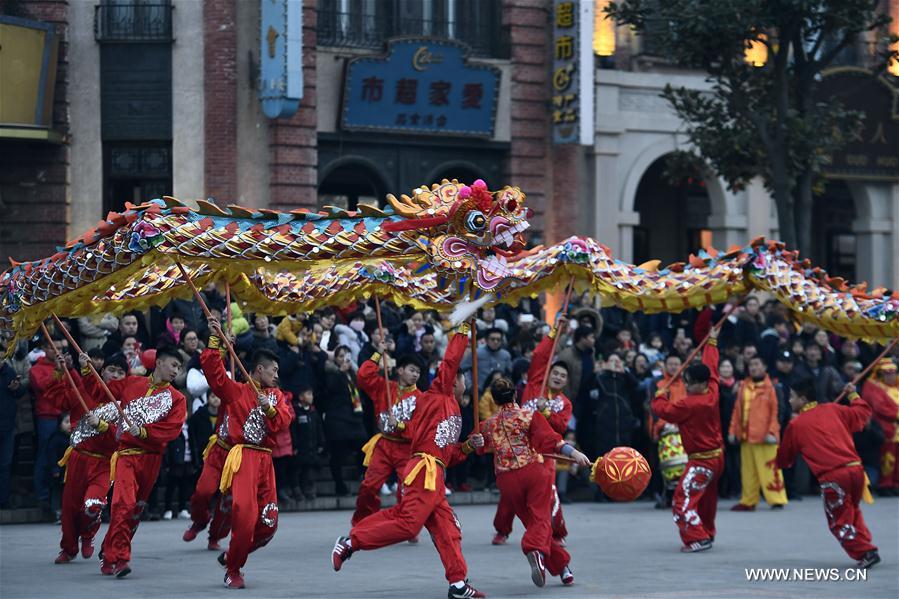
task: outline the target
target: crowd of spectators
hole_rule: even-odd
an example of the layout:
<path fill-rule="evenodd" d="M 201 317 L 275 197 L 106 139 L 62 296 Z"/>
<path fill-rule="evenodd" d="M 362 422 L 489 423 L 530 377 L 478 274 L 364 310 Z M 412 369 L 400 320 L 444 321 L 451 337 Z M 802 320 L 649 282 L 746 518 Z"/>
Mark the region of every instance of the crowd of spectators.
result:
<path fill-rule="evenodd" d="M 592 458 L 620 445 L 635 447 L 653 464 L 654 480 L 646 494 L 664 504 L 664 482 L 658 477 L 658 431 L 649 404 L 659 381 L 674 374 L 712 324 L 728 311 L 720 334 L 721 418 L 727 468 L 718 485 L 721 497 L 735 497 L 740 492 L 739 442 L 728 435 L 739 380 L 768 376 L 777 391 L 777 418 L 782 430 L 791 417 L 788 400 L 790 385 L 801 378 L 813 380 L 819 402 L 833 401 L 848 382 L 876 357 L 879 347 L 839 337 L 796 320 L 783 305 L 750 296 L 739 305 L 675 314 L 633 314 L 614 307 L 598 309 L 595 298 L 586 294 L 571 300 L 569 329 L 560 332 L 558 356 L 569 367 L 567 394 L 574 406 L 568 437 Z M 291 394 L 294 419 L 291 429 L 278 437 L 274 457 L 279 498 L 283 501 L 315 498 L 322 486 L 316 482 L 331 478 L 334 495 L 348 495 L 363 473 L 360 447 L 376 430 L 371 401 L 357 388 L 356 372 L 381 341 L 372 302 L 282 317 L 245 313 L 237 301 L 228 306 L 219 290 L 209 287 L 202 292 L 212 313 L 231 326 L 238 355 L 245 361 L 258 349 L 278 354 L 280 386 Z M 185 364 L 174 384 L 187 396 L 190 413 L 180 436 L 169 445 L 159 483 L 164 493 L 153 493 L 149 513 L 166 518 L 188 517 L 188 501 L 202 466 L 202 454 L 221 403 L 205 380 L 198 358 L 210 334 L 198 303 L 179 299 L 162 308 L 114 316 L 108 314 L 69 320 L 66 325 L 97 366 L 114 363 L 138 376 L 153 368 L 154 348 L 164 344 L 177 347 Z M 65 448 L 69 424 L 56 399 L 43 393 L 48 377 L 54 376 L 54 348 L 37 337 L 18 345 L 0 371 L 0 508 L 37 503 L 49 510 L 62 478 L 54 461 Z M 523 389 L 532 352 L 550 328 L 540 302 L 528 299 L 517 306 L 484 307 L 477 316 L 477 381 L 472 381 L 472 355 L 467 355 L 461 364 L 470 390 L 477 386 L 479 419 L 487 419 L 497 410 L 488 393 L 491 380 L 504 375 Z M 425 390 L 434 377 L 447 343 L 449 325 L 435 312 L 411 311 L 382 301 L 382 318 L 390 357 L 412 354 L 422 369 L 418 387 Z M 475 457 L 447 472 L 449 490 L 496 489 L 490 456 Z M 856 440 L 873 485 L 877 485 L 884 434 L 875 418 Z M 563 502 L 580 487 L 601 501 L 601 493 L 586 483 L 586 473 L 559 464 L 558 485 Z M 802 463 L 783 476 L 790 499 L 814 492 L 812 477 Z M 464 437 L 473 428 L 472 394 L 468 391 L 461 401 Z M 18 481 L 32 477 L 33 490 L 11 485 L 14 472 Z M 33 470 L 21 467 L 30 446 L 34 459 Z M 60 349 L 77 363 L 64 341 Z M 387 484 L 381 493 L 395 492 L 395 485 Z"/>

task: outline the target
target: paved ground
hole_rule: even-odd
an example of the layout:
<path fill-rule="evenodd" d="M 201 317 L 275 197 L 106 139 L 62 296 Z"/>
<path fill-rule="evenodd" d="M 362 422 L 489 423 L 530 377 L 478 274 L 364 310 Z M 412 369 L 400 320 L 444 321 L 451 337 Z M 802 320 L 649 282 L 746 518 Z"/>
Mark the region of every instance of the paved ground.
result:
<path fill-rule="evenodd" d="M 556 578 L 541 590 L 531 584 L 527 566 L 518 546 L 521 528 L 518 522 L 510 545 L 491 547 L 493 506 L 460 506 L 457 511 L 463 523 L 464 547 L 472 582 L 492 598 L 537 596 L 568 599 L 602 597 L 735 597 L 867 597 L 899 598 L 899 499 L 881 499 L 863 510 L 885 561 L 870 571 L 867 582 L 747 582 L 744 568 L 838 568 L 840 573 L 854 565 L 827 531 L 820 501 L 811 497 L 780 512 L 731 513 L 726 502 L 718 517 L 718 543 L 709 553 L 681 555 L 670 513 L 651 509 L 651 504 L 577 504 L 566 507 L 576 586 L 564 589 Z M 5 599 L 25 597 L 153 597 L 221 597 L 223 573 L 200 540 L 188 545 L 180 541 L 183 521 L 144 523 L 137 534 L 132 576 L 123 580 L 99 577 L 97 559 L 61 566 L 51 564 L 57 552 L 58 527 L 47 525 L 13 525 L 0 527 L 0 595 Z M 446 585 L 438 558 L 425 533 L 419 546 L 405 544 L 372 552 L 357 552 L 338 575 L 331 570 L 328 557 L 335 537 L 348 529 L 349 511 L 285 513 L 273 543 L 251 557 L 245 572 L 248 586 L 238 597 L 326 597 L 340 598 L 377 597 L 445 597 Z"/>

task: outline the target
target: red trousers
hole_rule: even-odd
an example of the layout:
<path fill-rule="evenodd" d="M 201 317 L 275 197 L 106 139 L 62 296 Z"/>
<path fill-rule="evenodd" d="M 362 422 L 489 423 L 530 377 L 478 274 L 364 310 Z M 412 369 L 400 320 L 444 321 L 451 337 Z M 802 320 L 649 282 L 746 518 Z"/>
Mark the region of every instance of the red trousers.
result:
<path fill-rule="evenodd" d="M 502 535 L 509 536 L 512 531 L 515 514 L 510 501 L 501 494 L 494 520 L 494 527 L 497 533 Z M 568 535 L 561 504 L 555 484 L 552 484 L 551 504 L 552 526 L 553 538 L 558 540 L 565 539 Z M 553 480 L 555 473 L 554 460 L 546 460 L 550 466 L 546 468 Z"/>
<path fill-rule="evenodd" d="M 865 523 L 859 504 L 863 494 L 865 483 L 864 469 L 860 466 L 838 468 L 821 477 L 820 486 L 822 493 L 826 518 L 831 532 L 851 558 L 858 560 L 866 553 L 878 549 L 872 543 L 871 534 Z"/>
<path fill-rule="evenodd" d="M 685 545 L 714 537 L 716 533 L 715 522 L 717 507 L 717 480 L 724 468 L 724 455 L 715 458 L 699 460 L 689 460 L 681 477 L 673 496 L 672 507 L 675 522 L 678 527 L 681 538 Z"/>
<path fill-rule="evenodd" d="M 515 515 L 521 520 L 525 527 L 525 531 L 521 541 L 521 546 L 524 554 L 536 550 L 543 554 L 546 567 L 550 574 L 555 576 L 559 575 L 570 560 L 570 556 L 557 540 L 553 538 L 551 521 L 552 515 L 552 479 L 543 464 L 533 463 L 519 469 L 506 472 L 498 472 L 496 476 L 497 485 L 503 497 L 507 498 Z"/>
<path fill-rule="evenodd" d="M 383 437 L 375 445 L 370 462 L 358 492 L 356 503 L 356 508 L 351 521 L 353 525 L 370 515 L 380 510 L 381 505 L 380 494 L 380 489 L 395 470 L 398 475 L 403 472 L 411 456 L 411 444 L 395 441 Z"/>
<path fill-rule="evenodd" d="M 437 474 L 435 491 L 424 490 L 425 471 L 423 469 L 414 482 L 403 488 L 402 497 L 398 504 L 386 510 L 379 511 L 354 524 L 350 533 L 352 548 L 359 550 L 371 550 L 406 541 L 419 534 L 422 527 L 427 529 L 437 550 L 444 567 L 447 581 L 451 583 L 463 580 L 467 577 L 467 567 L 461 549 L 461 525 L 446 499 L 444 474 L 441 469 Z M 412 459 L 405 470 L 411 470 L 418 459 Z M 407 472 L 403 472 L 400 478 L 405 478 Z"/>
<path fill-rule="evenodd" d="M 191 517 L 193 524 L 204 527 L 212 520 L 209 532 L 209 541 L 216 541 L 227 537 L 231 529 L 231 507 L 232 499 L 231 494 L 227 493 L 223 496 L 219 493 L 219 488 L 223 466 L 228 454 L 227 450 L 217 444 L 212 447 L 204 462 L 203 468 L 194 492 L 190 499 Z"/>
<path fill-rule="evenodd" d="M 271 454 L 265 451 L 243 448 L 240 469 L 233 475 L 232 484 L 231 537 L 227 552 L 227 571 L 237 572 L 245 565 L 249 553 L 266 545 L 273 537 L 277 529 L 278 511 L 275 477 Z"/>
<path fill-rule="evenodd" d="M 899 443 L 892 441 L 885 441 L 882 446 L 881 453 L 881 468 L 880 479 L 878 483 L 878 487 L 884 489 L 895 489 L 899 488 Z"/>
<path fill-rule="evenodd" d="M 117 462 L 109 526 L 102 545 L 104 560 L 108 563 L 114 563 L 118 561 L 131 561 L 131 542 L 140 523 L 140 517 L 146 507 L 148 498 L 157 479 L 162 461 L 162 454 L 138 454 L 136 455 L 119 455 Z"/>
<path fill-rule="evenodd" d="M 61 512 L 62 538 L 60 544 L 61 549 L 71 556 L 77 553 L 79 538 L 87 541 L 93 539 L 99 529 L 101 522 L 101 513 L 106 505 L 109 488 L 109 459 L 105 457 L 94 457 L 80 452 L 76 449 L 71 452 L 66 468 L 66 480 L 62 495 Z"/>

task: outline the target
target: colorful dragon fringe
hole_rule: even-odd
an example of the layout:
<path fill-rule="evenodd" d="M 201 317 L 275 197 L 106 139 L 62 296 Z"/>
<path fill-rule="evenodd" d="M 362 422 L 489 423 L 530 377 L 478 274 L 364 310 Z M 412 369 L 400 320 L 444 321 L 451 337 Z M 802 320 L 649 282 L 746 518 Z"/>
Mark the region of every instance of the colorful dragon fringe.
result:
<path fill-rule="evenodd" d="M 804 319 L 842 335 L 881 341 L 899 335 L 899 295 L 882 289 L 868 293 L 864 285 L 849 288 L 843 280 L 831 278 L 776 242 L 757 241 L 721 254 L 711 251 L 659 271 L 657 263 L 635 266 L 615 259 L 608 248 L 590 239 L 574 237 L 556 245 L 525 250 L 523 233 L 528 227 L 524 193 L 511 186 L 492 193 L 481 180 L 469 186 L 446 180 L 398 198 L 389 195 L 387 210 L 362 205 L 357 213 L 328 206 L 323 212 L 255 210 L 234 206 L 223 208 L 202 200 L 194 211 L 171 197 L 138 206 L 127 205 L 124 214 L 111 213 L 97 228 L 42 261 L 16 264 L 0 276 L 0 334 L 20 338 L 31 335 L 52 312 L 62 317 L 141 309 L 191 295 L 176 266 L 183 263 L 198 285 L 227 280 L 247 309 L 276 315 L 303 312 L 376 294 L 399 304 L 446 310 L 461 301 L 488 293 L 482 300 L 509 302 L 562 286 L 573 276 L 578 290 L 591 290 L 601 296 L 605 305 L 618 305 L 630 311 L 673 312 L 715 304 L 754 288 L 770 292 Z"/>

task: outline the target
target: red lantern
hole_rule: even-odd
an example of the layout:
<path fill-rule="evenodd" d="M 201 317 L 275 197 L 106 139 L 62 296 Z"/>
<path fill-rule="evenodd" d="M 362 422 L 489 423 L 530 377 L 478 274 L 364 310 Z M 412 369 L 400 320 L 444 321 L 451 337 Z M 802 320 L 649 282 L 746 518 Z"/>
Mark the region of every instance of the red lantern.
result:
<path fill-rule="evenodd" d="M 597 460 L 594 465 L 591 477 L 607 496 L 616 501 L 632 501 L 638 498 L 649 484 L 651 477 L 651 470 L 645 458 L 635 449 L 628 447 L 616 447 Z"/>
<path fill-rule="evenodd" d="M 149 349 L 141 352 L 141 362 L 144 368 L 149 372 L 155 369 L 156 361 L 156 349 Z"/>

